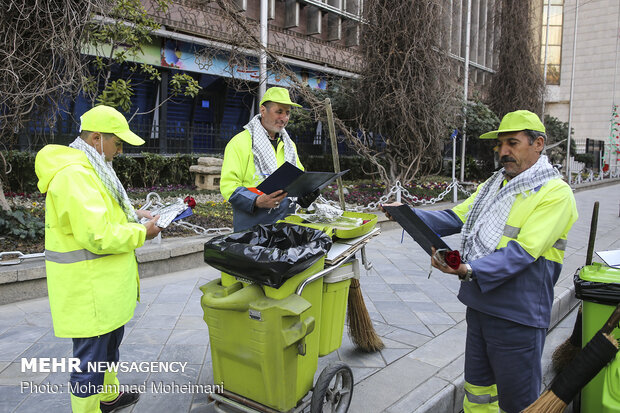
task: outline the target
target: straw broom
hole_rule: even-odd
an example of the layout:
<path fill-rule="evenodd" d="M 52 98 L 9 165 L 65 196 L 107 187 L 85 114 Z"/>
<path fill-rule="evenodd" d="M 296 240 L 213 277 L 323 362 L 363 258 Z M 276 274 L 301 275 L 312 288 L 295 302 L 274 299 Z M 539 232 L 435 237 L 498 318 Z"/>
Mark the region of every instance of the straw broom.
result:
<path fill-rule="evenodd" d="M 359 349 L 365 352 L 374 352 L 384 348 L 384 344 L 376 332 L 373 325 L 366 307 L 361 290 L 360 283 L 356 277 L 351 280 L 348 298 L 347 314 L 349 334 L 355 346 Z M 339 158 L 331 102 L 328 97 L 325 101 L 334 167 L 334 172 L 339 173 L 340 171 Z M 337 184 L 340 203 L 342 210 L 346 210 L 342 181 L 341 177 L 337 177 Z"/>
<path fill-rule="evenodd" d="M 603 327 L 594 336 L 590 341 L 554 380 L 549 390 L 545 392 L 531 405 L 525 409 L 522 413 L 562 413 L 570 402 L 585 385 L 596 376 L 601 369 L 613 359 L 618 350 L 618 343 L 611 333 L 616 327 L 620 321 L 620 303 L 612 314 Z"/>
<path fill-rule="evenodd" d="M 580 305 L 579 311 L 575 321 L 574 329 L 570 337 L 556 348 L 552 355 L 552 366 L 556 372 L 560 372 L 570 361 L 574 359 L 581 349 L 582 344 L 581 340 L 582 328 L 582 305 Z M 585 265 L 591 265 L 593 254 L 596 235 L 599 207 L 599 202 L 596 201 L 593 207 L 587 253 Z"/>

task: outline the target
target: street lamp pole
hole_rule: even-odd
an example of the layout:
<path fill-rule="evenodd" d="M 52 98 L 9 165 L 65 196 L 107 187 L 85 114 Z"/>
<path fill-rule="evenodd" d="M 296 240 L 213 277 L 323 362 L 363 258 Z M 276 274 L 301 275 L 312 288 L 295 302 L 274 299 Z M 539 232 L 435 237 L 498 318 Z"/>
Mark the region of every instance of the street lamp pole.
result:
<path fill-rule="evenodd" d="M 259 60 L 259 90 L 258 99 L 260 100 L 266 91 L 267 79 L 267 53 L 266 53 L 268 42 L 268 0 L 261 0 L 260 5 L 260 38 L 261 46 Z"/>
<path fill-rule="evenodd" d="M 460 179 L 462 183 L 465 179 L 465 157 L 466 137 L 467 115 L 468 89 L 469 75 L 470 51 L 471 13 L 472 0 L 467 0 L 467 18 L 465 46 L 465 55 L 464 78 L 464 117 L 462 135 L 461 167 L 460 174 Z"/>
<path fill-rule="evenodd" d="M 570 92 L 569 105 L 569 112 L 567 140 L 566 161 L 566 172 L 567 182 L 571 182 L 570 159 L 570 147 L 571 137 L 573 104 L 574 86 L 574 80 L 575 76 L 577 35 L 578 24 L 579 6 L 579 0 L 576 0 L 575 11 L 575 26 L 574 30 L 573 51 L 573 56 L 571 74 Z"/>

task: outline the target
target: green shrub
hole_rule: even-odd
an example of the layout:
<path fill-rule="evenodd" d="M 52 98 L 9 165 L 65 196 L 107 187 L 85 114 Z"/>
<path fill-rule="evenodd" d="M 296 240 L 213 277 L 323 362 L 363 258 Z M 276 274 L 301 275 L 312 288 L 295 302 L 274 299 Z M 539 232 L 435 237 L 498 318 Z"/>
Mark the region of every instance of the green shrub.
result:
<path fill-rule="evenodd" d="M 136 183 L 140 180 L 140 171 L 141 167 L 137 158 L 131 156 L 119 155 L 113 159 L 113 167 L 119 179 L 125 188 L 140 186 Z"/>
<path fill-rule="evenodd" d="M 37 183 L 38 179 L 36 176 L 34 167 L 35 153 L 16 150 L 2 151 L 2 155 L 10 166 L 10 173 L 5 175 L 0 172 L 0 177 L 2 180 L 5 192 L 28 193 L 32 193 L 37 191 Z M 0 170 L 3 170 L 3 165 L 0 165 Z"/>
<path fill-rule="evenodd" d="M 4 234 L 8 236 L 25 240 L 35 240 L 43 238 L 45 229 L 44 222 L 41 218 L 22 208 L 11 211 L 5 211 L 0 208 L 0 233 Z"/>
<path fill-rule="evenodd" d="M 193 179 L 189 171 L 190 166 L 197 163 L 197 156 L 192 154 L 179 154 L 171 156 L 165 156 L 153 153 L 143 153 L 139 156 L 129 156 L 123 155 L 117 156 L 114 160 L 114 168 L 120 180 L 126 188 L 148 188 L 156 186 L 181 185 L 193 185 Z"/>

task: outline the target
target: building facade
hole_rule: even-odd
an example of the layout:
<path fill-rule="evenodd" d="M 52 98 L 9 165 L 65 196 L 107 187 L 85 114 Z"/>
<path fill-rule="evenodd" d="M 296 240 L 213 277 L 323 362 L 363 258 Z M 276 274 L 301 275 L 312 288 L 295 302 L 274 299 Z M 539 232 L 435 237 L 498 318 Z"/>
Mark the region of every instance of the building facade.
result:
<path fill-rule="evenodd" d="M 541 47 L 541 61 L 544 62 L 546 40 L 547 8 L 549 8 L 549 44 L 547 50 L 547 79 L 545 113 L 569 123 L 573 129 L 578 151 L 585 152 L 587 139 L 602 142 L 596 145 L 602 168 L 606 164 L 610 167 L 617 169 L 619 144 L 618 131 L 618 111 L 617 106 L 620 102 L 620 75 L 619 71 L 620 57 L 619 37 L 620 33 L 620 3 L 616 0 L 541 0 L 543 11 L 540 22 L 542 28 Z M 599 146 L 604 146 L 604 153 L 600 150 Z"/>

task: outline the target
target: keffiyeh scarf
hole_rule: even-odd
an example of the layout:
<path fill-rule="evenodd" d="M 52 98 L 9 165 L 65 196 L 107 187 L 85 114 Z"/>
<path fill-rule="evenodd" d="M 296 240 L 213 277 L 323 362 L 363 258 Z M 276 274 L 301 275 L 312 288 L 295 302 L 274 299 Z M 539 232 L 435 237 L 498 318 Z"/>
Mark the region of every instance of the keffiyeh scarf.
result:
<path fill-rule="evenodd" d="M 105 162 L 103 156 L 96 151 L 93 147 L 89 145 L 82 139 L 78 136 L 69 146 L 84 152 L 95 171 L 109 193 L 117 202 L 127 217 L 128 222 L 138 222 L 138 218 L 125 190 L 117 176 L 112 166 L 112 162 Z"/>
<path fill-rule="evenodd" d="M 552 166 L 545 155 L 541 155 L 538 160 L 533 166 L 514 177 L 503 188 L 501 185 L 504 179 L 504 168 L 496 172 L 483 186 L 474 201 L 462 230 L 461 250 L 465 261 L 471 261 L 489 254 L 495 250 L 502 236 L 508 216 L 517 195 L 521 193 L 526 197 L 529 191 L 543 185 L 550 180 L 561 176 L 557 169 Z"/>
<path fill-rule="evenodd" d="M 252 146 L 254 157 L 254 161 L 256 173 L 263 177 L 267 176 L 274 172 L 278 167 L 276 157 L 276 155 L 267 132 L 260 122 L 260 114 L 254 117 L 244 128 L 250 132 L 252 139 Z M 292 141 L 284 128 L 280 133 L 284 146 L 285 161 L 286 161 L 296 166 L 296 153 Z"/>

